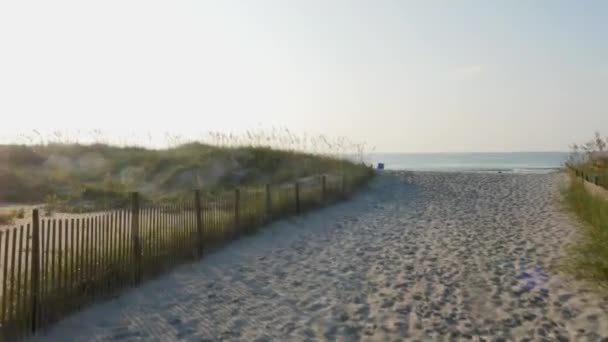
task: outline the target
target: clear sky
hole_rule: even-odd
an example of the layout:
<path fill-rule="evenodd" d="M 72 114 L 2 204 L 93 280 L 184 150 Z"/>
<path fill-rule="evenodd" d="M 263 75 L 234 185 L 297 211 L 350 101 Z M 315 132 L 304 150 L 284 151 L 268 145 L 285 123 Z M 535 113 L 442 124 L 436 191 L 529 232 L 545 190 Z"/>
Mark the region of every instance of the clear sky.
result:
<path fill-rule="evenodd" d="M 118 134 L 170 132 L 187 135 L 213 130 L 236 131 L 259 127 L 282 126 L 298 131 L 348 137 L 376 146 L 379 152 L 421 152 L 567 150 L 569 143 L 588 139 L 596 129 L 608 135 L 608 1 L 467 1 L 327 0 L 107 1 L 44 1 L 6 0 L 0 2 L 0 139 L 6 141 L 35 128 L 42 131 L 100 129 Z"/>

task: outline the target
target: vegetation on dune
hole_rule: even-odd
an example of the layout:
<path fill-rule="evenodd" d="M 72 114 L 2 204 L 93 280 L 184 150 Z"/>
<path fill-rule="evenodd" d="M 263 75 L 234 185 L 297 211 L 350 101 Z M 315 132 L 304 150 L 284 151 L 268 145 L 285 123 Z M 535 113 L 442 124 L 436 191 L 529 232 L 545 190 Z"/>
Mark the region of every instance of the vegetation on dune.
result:
<path fill-rule="evenodd" d="M 22 208 L 18 209 L 2 210 L 0 210 L 0 225 L 3 225 L 10 224 L 17 218 L 24 218 L 25 214 L 25 210 Z"/>
<path fill-rule="evenodd" d="M 570 257 L 567 262 L 566 269 L 579 278 L 595 281 L 601 284 L 608 284 L 608 201 L 588 191 L 582 180 L 578 178 L 571 172 L 569 186 L 563 190 L 563 199 L 568 209 L 584 222 L 582 226 L 581 237 L 576 244 L 570 247 Z M 599 176 L 603 181 L 608 175 L 608 156 L 606 152 L 608 140 L 603 141 L 597 132 L 594 139 L 582 145 L 573 145 L 573 152 L 568 163 L 577 169 L 593 176 Z"/>
<path fill-rule="evenodd" d="M 599 132 L 596 132 L 594 138 L 583 144 L 571 144 L 572 151 L 568 163 L 588 171 L 603 172 L 608 172 L 608 136 L 604 140 L 601 136 Z"/>
<path fill-rule="evenodd" d="M 84 144 L 46 141 L 37 144 L 0 146 L 0 201 L 46 203 L 43 217 L 28 224 L 2 230 L 0 236 L 0 260 L 3 266 L 5 287 L 0 291 L 1 335 L 13 339 L 42 328 L 96 300 L 102 300 L 153 277 L 179 264 L 197 259 L 243 235 L 251 234 L 269 222 L 301 213 L 345 199 L 373 176 L 373 170 L 360 161 L 347 161 L 343 145 L 327 145 L 337 153 L 314 153 L 302 147 L 305 143 L 295 139 L 286 145 L 273 145 L 271 141 L 254 136 L 253 143 L 245 144 L 217 136 L 221 141 L 216 145 L 198 142 L 177 144 L 165 149 L 151 149 L 103 144 Z M 104 211 L 91 214 L 47 218 L 53 210 L 68 211 Z M 7 225 L 25 211 L 5 208 Z M 194 189 L 202 189 L 204 197 L 195 196 Z M 130 197 L 130 191 L 137 191 L 141 195 Z"/>
<path fill-rule="evenodd" d="M 564 201 L 569 209 L 584 221 L 581 238 L 577 243 L 570 248 L 570 258 L 567 267 L 572 273 L 581 278 L 597 281 L 608 284 L 608 201 L 593 195 L 586 190 L 582 182 L 572 177 L 570 184 L 563 192 Z"/>
<path fill-rule="evenodd" d="M 216 194 L 234 187 L 281 183 L 304 177 L 322 173 L 343 174 L 354 177 L 362 172 L 367 172 L 364 165 L 326 154 L 316 154 L 298 151 L 292 144 L 305 144 L 293 137 L 289 145 L 284 137 L 280 137 L 281 141 L 287 148 L 278 150 L 270 137 L 248 134 L 251 141 L 215 133 L 213 136 L 216 144 L 195 142 L 186 143 L 165 149 L 148 149 L 140 147 L 121 147 L 98 143 L 90 144 L 48 142 L 32 145 L 0 145 L 0 202 L 23 203 L 47 203 L 52 210 L 73 211 L 85 211 L 124 207 L 129 203 L 129 192 L 138 191 L 146 201 L 163 202 L 191 196 L 192 189 L 202 189 L 209 194 Z M 237 139 L 242 146 L 228 144 Z M 317 143 L 309 139 L 308 144 Z"/>

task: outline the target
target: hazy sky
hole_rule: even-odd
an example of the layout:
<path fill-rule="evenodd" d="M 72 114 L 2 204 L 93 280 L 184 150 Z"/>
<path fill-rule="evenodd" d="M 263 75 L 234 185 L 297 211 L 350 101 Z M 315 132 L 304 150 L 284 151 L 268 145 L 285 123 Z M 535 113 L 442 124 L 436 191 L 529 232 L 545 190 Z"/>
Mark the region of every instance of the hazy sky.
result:
<path fill-rule="evenodd" d="M 210 130 L 237 131 L 259 127 L 281 126 L 300 131 L 350 137 L 376 146 L 380 152 L 565 150 L 571 142 L 587 139 L 596 129 L 608 134 L 608 1 L 393 1 L 320 0 L 114 1 L 46 1 L 5 0 L 0 2 L 0 138 L 6 141 L 21 132 L 58 130 L 100 129 L 126 135 L 135 132 L 194 134 Z"/>

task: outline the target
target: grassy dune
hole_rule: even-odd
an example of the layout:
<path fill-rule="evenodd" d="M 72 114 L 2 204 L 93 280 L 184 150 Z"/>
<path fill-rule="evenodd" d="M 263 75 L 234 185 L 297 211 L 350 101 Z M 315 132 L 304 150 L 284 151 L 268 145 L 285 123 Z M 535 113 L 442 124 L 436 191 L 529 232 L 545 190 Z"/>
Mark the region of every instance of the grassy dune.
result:
<path fill-rule="evenodd" d="M 569 271 L 580 278 L 591 280 L 603 284 L 608 284 L 608 201 L 601 198 L 588 192 L 580 179 L 576 179 L 572 177 L 570 184 L 563 192 L 564 201 L 568 208 L 580 218 L 584 223 L 580 241 L 576 244 L 570 247 L 570 257 L 566 266 Z"/>
<path fill-rule="evenodd" d="M 91 302 L 103 299 L 168 270 L 181 263 L 194 260 L 242 235 L 250 234 L 270 221 L 323 206 L 345 198 L 373 175 L 373 171 L 366 165 L 329 156 L 263 147 L 220 147 L 196 142 L 162 150 L 104 145 L 58 144 L 0 146 L 0 204 L 22 204 L 1 209 L 9 209 L 0 219 L 0 225 L 10 225 L 12 220 L 24 214 L 19 208 L 27 204 L 46 203 L 47 209 L 65 212 L 96 212 L 88 215 L 58 215 L 41 219 L 39 248 L 34 248 L 29 225 L 0 231 L 0 283 L 4 284 L 0 296 L 0 336 L 19 337 L 32 330 L 32 277 L 28 257 L 32 257 L 32 250 L 41 250 L 40 289 L 37 305 L 37 326 L 46 326 Z M 133 190 L 141 193 L 137 229 L 131 225 L 130 194 Z M 199 225 L 194 196 L 193 189 L 203 189 Z M 324 179 L 318 174 L 329 174 Z"/>
<path fill-rule="evenodd" d="M 134 147 L 117 147 L 103 144 L 83 145 L 78 144 L 12 145 L 0 146 L 0 203 L 46 203 L 54 209 L 78 212 L 125 207 L 129 202 L 128 192 L 139 191 L 145 201 L 160 203 L 183 198 L 190 198 L 192 189 L 201 188 L 209 195 L 239 186 L 248 186 L 280 183 L 307 176 L 322 173 L 342 174 L 355 176 L 366 170 L 362 165 L 331 157 L 259 147 L 220 147 L 198 143 L 189 143 L 172 148 L 157 150 Z"/>

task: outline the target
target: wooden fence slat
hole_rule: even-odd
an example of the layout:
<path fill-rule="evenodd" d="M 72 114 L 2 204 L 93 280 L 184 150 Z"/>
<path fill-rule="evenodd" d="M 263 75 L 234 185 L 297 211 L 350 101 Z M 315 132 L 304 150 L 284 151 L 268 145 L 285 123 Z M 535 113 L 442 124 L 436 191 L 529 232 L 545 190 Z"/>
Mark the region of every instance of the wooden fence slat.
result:
<path fill-rule="evenodd" d="M 102 294 L 104 297 L 108 295 L 110 280 L 110 276 L 108 270 L 109 261 L 111 250 L 108 237 L 109 231 L 109 214 L 105 213 L 103 217 L 103 223 L 101 231 L 102 251 L 102 261 L 101 259 L 102 266 L 101 268 L 103 276 L 103 283 Z"/>
<path fill-rule="evenodd" d="M 198 253 L 198 245 L 197 241 L 198 241 L 197 235 L 195 231 L 196 224 L 193 219 L 194 218 L 193 213 L 194 212 L 193 208 L 193 204 L 189 199 L 186 203 L 186 211 L 187 231 L 186 229 L 187 235 L 186 242 L 188 246 L 188 260 L 194 260 Z"/>
<path fill-rule="evenodd" d="M 85 300 L 87 300 L 90 296 L 89 281 L 90 274 L 91 256 L 91 226 L 91 218 L 87 216 L 84 220 L 83 243 L 82 266 L 82 285 L 84 290 Z"/>
<path fill-rule="evenodd" d="M 123 287 L 125 283 L 126 265 L 126 259 L 127 261 L 126 254 L 126 228 L 124 224 L 125 214 L 124 210 L 120 210 L 118 216 L 118 220 L 117 224 L 119 229 L 119 237 L 117 243 L 119 247 L 119 257 L 118 261 L 119 267 L 120 272 L 119 273 L 118 288 Z"/>
<path fill-rule="evenodd" d="M 97 243 L 96 236 L 97 214 L 96 216 L 90 218 L 90 226 L 89 245 L 89 249 L 88 256 L 89 254 L 88 266 L 88 270 L 87 285 L 90 294 L 90 298 L 96 298 L 96 282 L 97 278 L 96 269 L 96 251 L 97 253 L 96 244 Z"/>
<path fill-rule="evenodd" d="M 114 247 L 112 243 L 113 233 L 113 228 L 112 224 L 113 220 L 112 211 L 106 214 L 105 235 L 105 248 L 107 252 L 106 255 L 105 263 L 104 263 L 106 275 L 106 281 L 105 294 L 106 296 L 110 294 L 112 290 L 112 286 L 113 276 L 112 267 L 114 252 Z"/>
<path fill-rule="evenodd" d="M 98 293 L 100 280 L 99 263 L 99 254 L 100 250 L 98 245 L 99 243 L 99 220 L 100 216 L 96 215 L 92 220 L 93 221 L 92 228 L 92 254 L 91 268 L 92 278 L 90 279 L 92 286 L 92 297 L 97 299 Z"/>
<path fill-rule="evenodd" d="M 98 234 L 97 251 L 97 260 L 98 264 L 97 268 L 98 276 L 98 294 L 101 296 L 105 295 L 105 291 L 107 283 L 107 279 L 105 275 L 105 263 L 108 250 L 105 245 L 104 237 L 104 233 L 106 225 L 106 219 L 107 213 L 103 213 L 99 218 Z"/>
<path fill-rule="evenodd" d="M 173 259 L 171 239 L 173 226 L 172 223 L 172 217 L 171 213 L 172 207 L 170 203 L 165 206 L 165 225 L 166 223 L 165 230 L 165 254 L 166 252 L 165 259 L 166 259 L 165 264 L 165 268 L 168 268 L 172 263 Z"/>
<path fill-rule="evenodd" d="M 30 272 L 30 240 L 31 224 L 27 223 L 26 228 L 24 242 L 25 245 L 23 249 L 24 258 L 23 271 L 23 281 L 22 302 L 21 306 L 22 310 L 22 325 L 23 329 L 20 334 L 23 335 L 29 331 L 31 321 L 30 318 L 30 292 L 31 288 L 30 283 L 31 280 L 29 270 Z"/>
<path fill-rule="evenodd" d="M 155 258 L 155 246 L 156 248 L 155 230 L 156 210 L 152 207 L 147 207 L 149 218 L 146 233 L 146 238 L 148 242 L 148 262 L 147 271 L 149 275 L 153 275 L 154 271 L 154 267 L 153 262 Z"/>
<path fill-rule="evenodd" d="M 169 261 L 168 265 L 171 266 L 174 264 L 174 253 L 175 245 L 174 247 L 175 240 L 174 242 L 175 224 L 174 215 L 173 213 L 175 209 L 173 204 L 169 204 L 168 207 L 167 218 L 168 216 L 168 232 L 167 241 L 168 249 L 167 247 L 168 253 L 168 257 Z"/>
<path fill-rule="evenodd" d="M 187 254 L 187 248 L 185 242 L 185 230 L 186 232 L 184 209 L 184 202 L 180 202 L 178 205 L 177 219 L 178 219 L 179 248 L 178 250 L 179 254 L 179 258 L 178 262 L 182 262 Z"/>
<path fill-rule="evenodd" d="M 76 263 L 75 256 L 77 249 L 77 243 L 78 239 L 77 234 L 77 230 L 75 226 L 75 220 L 71 218 L 70 223 L 70 245 L 69 250 L 70 248 L 69 272 L 69 276 L 67 285 L 67 289 L 70 293 L 73 290 L 75 282 Z"/>
<path fill-rule="evenodd" d="M 71 287 L 71 292 L 75 290 L 79 281 L 79 254 L 81 254 L 80 245 L 80 218 L 75 218 L 72 222 L 71 232 L 73 241 L 71 257 L 72 257 L 72 261 Z"/>
<path fill-rule="evenodd" d="M 86 235 L 85 239 L 84 264 L 84 272 L 85 270 L 84 279 L 84 284 L 86 291 L 86 301 L 90 300 L 92 294 L 91 292 L 90 281 L 93 277 L 92 272 L 92 260 L 93 252 L 92 254 L 93 231 L 93 217 L 86 217 Z"/>
<path fill-rule="evenodd" d="M 116 279 L 115 288 L 118 289 L 122 284 L 123 279 L 124 255 L 124 242 L 125 234 L 123 228 L 122 220 L 123 214 L 121 209 L 116 214 L 115 223 L 117 232 L 115 241 L 117 253 L 116 266 L 117 273 L 116 274 Z"/>
<path fill-rule="evenodd" d="M 149 243 L 147 234 L 149 225 L 149 215 L 148 208 L 145 207 L 140 209 L 140 222 L 139 233 L 141 249 L 141 269 L 140 273 L 143 280 L 143 277 L 146 259 L 149 252 Z"/>
<path fill-rule="evenodd" d="M 173 238 L 172 240 L 174 230 L 173 213 L 173 207 L 172 203 L 167 205 L 165 216 L 166 214 L 167 228 L 166 236 L 167 254 L 167 261 L 168 259 L 167 266 L 170 267 L 173 263 Z"/>
<path fill-rule="evenodd" d="M 162 257 L 160 261 L 162 264 L 162 271 L 166 271 L 168 255 L 167 248 L 168 221 L 167 210 L 166 204 L 161 207 L 161 219 L 162 223 L 161 228 L 161 239 L 162 251 L 161 253 Z"/>
<path fill-rule="evenodd" d="M 118 259 L 118 247 L 116 242 L 118 237 L 118 229 L 116 223 L 116 212 L 112 211 L 109 216 L 108 242 L 110 246 L 111 250 L 109 266 L 110 267 L 109 271 L 111 276 L 109 283 L 109 293 L 113 293 L 115 289 L 115 285 L 117 281 L 117 271 L 116 267 Z"/>
<path fill-rule="evenodd" d="M 97 216 L 96 221 L 96 237 L 95 248 L 96 252 L 95 257 L 95 279 L 96 297 L 103 295 L 103 286 L 105 282 L 103 275 L 104 275 L 102 265 L 103 251 L 107 252 L 107 250 L 102 249 L 102 232 L 104 221 L 103 222 L 104 214 L 102 214 Z"/>
<path fill-rule="evenodd" d="M 179 204 L 175 202 L 174 207 L 173 217 L 174 221 L 174 234 L 173 238 L 175 243 L 173 249 L 174 257 L 175 255 L 174 261 L 174 265 L 175 265 L 179 262 L 180 254 L 180 225 L 179 208 Z"/>
<path fill-rule="evenodd" d="M 50 292 L 55 293 L 56 289 L 57 284 L 56 284 L 58 276 L 56 268 L 57 251 L 56 246 L 56 235 L 57 223 L 55 219 L 52 220 L 51 240 L 51 244 L 50 248 L 51 256 L 50 265 L 51 281 L 49 286 Z"/>
<path fill-rule="evenodd" d="M 180 255 L 180 259 L 179 262 L 182 262 L 188 254 L 187 247 L 185 240 L 187 228 L 187 225 L 185 213 L 185 203 L 181 201 L 178 205 L 178 210 L 177 217 L 178 221 L 179 243 L 180 246 L 178 250 Z"/>
<path fill-rule="evenodd" d="M 147 220 L 145 232 L 146 247 L 145 259 L 146 257 L 144 264 L 146 265 L 143 273 L 144 277 L 148 277 L 153 274 L 152 269 L 153 269 L 152 262 L 154 255 L 154 244 L 155 244 L 153 227 L 154 229 L 154 210 L 151 206 L 146 208 L 147 216 Z"/>
<path fill-rule="evenodd" d="M 64 276 L 65 270 L 63 266 L 64 259 L 63 256 L 67 247 L 64 248 L 63 243 L 63 233 L 62 235 L 63 227 L 63 220 L 59 219 L 58 222 L 58 227 L 57 250 L 57 277 L 56 292 L 57 298 L 63 298 L 64 292 L 64 281 L 65 277 Z M 62 307 L 58 309 L 59 313 L 63 313 Z M 56 305 L 61 305 L 63 304 L 57 301 Z"/>
<path fill-rule="evenodd" d="M 146 268 L 145 273 L 147 273 L 146 277 L 154 274 L 154 269 L 153 262 L 155 255 L 155 233 L 154 229 L 155 221 L 155 210 L 151 207 L 147 207 L 148 215 L 148 222 L 146 230 L 146 239 L 148 243 Z"/>
<path fill-rule="evenodd" d="M 40 231 L 40 222 L 38 209 L 34 209 L 32 215 L 32 247 L 31 254 L 32 252 L 31 269 L 31 308 L 30 312 L 31 332 L 35 333 L 37 328 L 38 316 L 38 306 L 40 283 Z"/>
<path fill-rule="evenodd" d="M 77 268 L 77 272 L 78 276 L 76 285 L 80 296 L 84 297 L 85 294 L 83 285 L 85 281 L 85 262 L 86 240 L 86 217 L 82 217 L 77 220 L 77 233 L 79 238 L 77 255 L 76 255 L 78 267 Z M 80 304 L 78 307 L 81 308 Z"/>
<path fill-rule="evenodd" d="M 169 235 L 168 239 L 170 247 L 170 264 L 172 267 L 175 263 L 176 238 L 175 240 L 176 233 L 176 225 L 175 210 L 176 212 L 175 204 L 171 204 L 169 213 L 168 213 L 170 221 L 169 226 Z"/>
<path fill-rule="evenodd" d="M 176 257 L 175 261 L 175 265 L 177 265 L 183 257 L 183 235 L 182 224 L 181 207 L 181 203 L 175 203 L 175 211 L 174 215 L 175 221 L 175 243 L 176 241 L 174 252 Z"/>
<path fill-rule="evenodd" d="M 4 247 L 2 265 L 3 270 L 2 293 L 2 309 L 0 315 L 0 323 L 2 324 L 2 328 L 6 326 L 7 306 L 7 296 L 8 270 L 10 266 L 9 261 L 9 249 L 10 235 L 11 229 L 4 230 Z"/>
<path fill-rule="evenodd" d="M 139 229 L 140 210 L 138 193 L 134 192 L 136 193 L 132 193 L 131 206 L 131 228 L 132 248 L 134 279 L 134 284 L 139 284 L 141 281 L 141 256 L 142 250 Z"/>
<path fill-rule="evenodd" d="M 151 206 L 146 207 L 147 215 L 147 221 L 145 233 L 145 238 L 147 247 L 145 255 L 143 276 L 145 280 L 146 279 L 154 274 L 153 270 L 154 250 L 154 243 L 155 245 L 153 226 L 154 228 L 154 210 Z"/>
<path fill-rule="evenodd" d="M 23 287 L 21 282 L 22 278 L 22 266 L 23 244 L 23 238 L 24 228 L 22 225 L 19 230 L 18 250 L 17 273 L 17 281 L 16 285 L 17 289 L 16 306 L 16 315 L 21 315 L 21 317 L 17 316 L 18 322 L 18 326 L 21 327 L 23 322 L 22 311 L 22 287 Z"/>
<path fill-rule="evenodd" d="M 154 229 L 155 243 L 154 256 L 153 260 L 155 268 L 155 272 L 160 272 L 159 263 L 159 259 L 161 252 L 162 225 L 161 220 L 161 213 L 160 208 L 156 207 L 154 210 L 155 216 L 155 221 L 153 229 Z"/>
<path fill-rule="evenodd" d="M 112 278 L 110 286 L 112 293 L 115 291 L 118 283 L 119 267 L 119 256 L 120 251 L 118 243 L 119 235 L 118 218 L 118 212 L 114 211 L 111 214 L 111 234 L 112 258 L 111 263 L 112 261 Z"/>
<path fill-rule="evenodd" d="M 180 243 L 181 247 L 180 249 L 181 255 L 182 260 L 186 258 L 188 253 L 188 250 L 186 241 L 187 227 L 186 213 L 185 209 L 186 203 L 182 201 L 179 205 L 178 217 L 180 221 L 180 233 L 181 239 Z"/>
<path fill-rule="evenodd" d="M 40 272 L 41 276 L 40 279 L 42 283 L 40 287 L 41 291 L 41 296 L 45 297 L 48 291 L 50 274 L 49 269 L 49 260 L 50 256 L 49 251 L 50 233 L 51 221 L 48 219 L 42 220 L 43 225 L 42 230 L 44 235 L 43 239 L 39 241 L 41 245 L 40 246 L 40 250 L 43 251 L 42 254 L 43 259 L 41 259 Z"/>
<path fill-rule="evenodd" d="M 154 207 L 154 216 L 155 216 L 153 229 L 154 243 L 154 257 L 152 258 L 153 262 L 153 268 L 154 272 L 160 272 L 161 268 L 160 265 L 161 261 L 160 256 L 162 252 L 161 249 L 162 227 L 162 219 L 161 212 L 159 207 Z"/>
<path fill-rule="evenodd" d="M 186 247 L 184 252 L 185 252 L 186 261 L 191 259 L 192 255 L 192 238 L 190 234 L 192 226 L 191 224 L 190 205 L 189 201 L 186 201 L 183 205 L 184 210 L 182 214 L 184 218 L 185 224 L 184 231 L 185 235 L 185 239 L 184 243 Z"/>
<path fill-rule="evenodd" d="M 112 241 L 113 255 L 112 266 L 112 285 L 111 283 L 112 293 L 113 293 L 117 290 L 120 280 L 120 266 L 121 268 L 120 260 L 121 252 L 119 243 L 120 239 L 119 213 L 120 211 L 117 210 L 112 213 Z"/>
<path fill-rule="evenodd" d="M 9 302 L 8 309 L 8 321 L 14 324 L 15 317 L 16 301 L 16 291 L 15 287 L 16 279 L 15 281 L 16 263 L 17 239 L 19 228 L 14 228 L 13 230 L 11 254 L 10 279 L 10 288 L 8 302 Z"/>
<path fill-rule="evenodd" d="M 124 236 L 122 243 L 123 247 L 123 253 L 124 253 L 122 258 L 123 262 L 123 270 L 124 274 L 123 279 L 123 283 L 121 287 L 127 285 L 132 285 L 132 259 L 133 261 L 131 246 L 131 232 L 129 224 L 129 211 L 125 210 L 122 210 L 121 222 L 121 226 Z"/>

